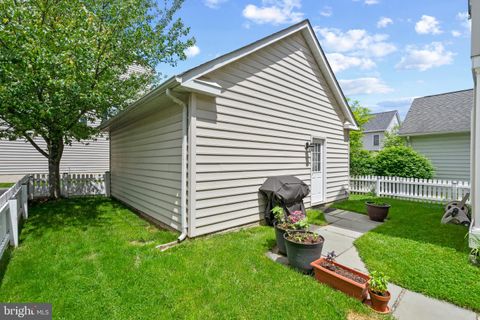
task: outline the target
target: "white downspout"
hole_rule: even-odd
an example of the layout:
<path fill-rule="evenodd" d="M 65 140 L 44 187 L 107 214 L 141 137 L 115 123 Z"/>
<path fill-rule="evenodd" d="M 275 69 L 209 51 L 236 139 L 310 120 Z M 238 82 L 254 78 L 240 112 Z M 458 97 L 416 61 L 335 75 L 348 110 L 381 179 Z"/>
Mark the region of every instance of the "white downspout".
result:
<path fill-rule="evenodd" d="M 176 243 L 180 242 L 186 239 L 187 235 L 187 214 L 186 210 L 187 202 L 186 195 L 187 197 L 187 107 L 186 103 L 181 100 L 173 95 L 170 89 L 166 88 L 166 95 L 174 102 L 182 107 L 182 145 L 181 168 L 181 201 L 180 206 L 181 214 L 181 233 L 177 239 L 177 241 L 170 243 L 158 246 L 161 249 L 166 249 L 172 245 Z"/>
<path fill-rule="evenodd" d="M 472 69 L 474 81 L 474 105 L 472 110 L 471 135 L 471 189 L 472 221 L 469 234 L 469 244 L 471 248 L 478 248 L 480 245 L 480 144 L 480 57 L 480 0 L 469 0 L 469 10 L 472 23 L 471 51 L 472 65 Z"/>

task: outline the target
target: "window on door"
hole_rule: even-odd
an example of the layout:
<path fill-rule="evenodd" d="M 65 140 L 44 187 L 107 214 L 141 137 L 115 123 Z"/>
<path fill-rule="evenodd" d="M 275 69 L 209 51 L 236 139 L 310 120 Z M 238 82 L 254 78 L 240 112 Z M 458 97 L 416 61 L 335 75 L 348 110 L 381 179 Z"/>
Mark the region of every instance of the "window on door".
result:
<path fill-rule="evenodd" d="M 373 138 L 373 145 L 375 146 L 379 146 L 379 135 L 374 135 Z"/>
<path fill-rule="evenodd" d="M 312 158 L 312 171 L 315 173 L 321 172 L 322 170 L 322 144 L 318 143 L 313 143 Z"/>

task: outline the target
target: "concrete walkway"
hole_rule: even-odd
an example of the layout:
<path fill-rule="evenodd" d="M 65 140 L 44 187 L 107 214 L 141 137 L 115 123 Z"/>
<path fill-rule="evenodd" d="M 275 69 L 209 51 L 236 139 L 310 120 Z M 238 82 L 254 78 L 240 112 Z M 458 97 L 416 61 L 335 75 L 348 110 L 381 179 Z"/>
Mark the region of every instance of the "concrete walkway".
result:
<path fill-rule="evenodd" d="M 323 227 L 314 226 L 311 230 L 317 232 L 325 238 L 324 246 L 322 251 L 324 255 L 333 250 L 338 255 L 336 261 L 363 272 L 368 273 L 365 265 L 359 256 L 353 242 L 363 234 L 368 231 L 378 226 L 380 223 L 371 221 L 366 215 L 359 214 L 342 210 L 335 210 L 325 214 L 325 218 L 330 224 Z M 393 315 L 400 320 L 409 320 L 413 319 L 432 320 L 480 320 L 480 316 L 474 312 L 469 310 L 463 309 L 452 304 L 425 296 L 400 287 L 393 284 L 389 284 L 389 290 L 392 297 L 389 304 Z M 269 251 L 268 256 L 273 260 L 282 263 L 287 263 L 287 259 Z"/>

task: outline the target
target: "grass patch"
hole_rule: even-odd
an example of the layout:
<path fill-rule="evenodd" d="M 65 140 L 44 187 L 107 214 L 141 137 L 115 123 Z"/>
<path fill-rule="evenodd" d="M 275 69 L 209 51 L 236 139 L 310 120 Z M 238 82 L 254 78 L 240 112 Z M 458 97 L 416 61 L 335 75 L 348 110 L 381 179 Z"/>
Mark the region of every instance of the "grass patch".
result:
<path fill-rule="evenodd" d="M 321 226 L 329 224 L 326 222 L 323 211 L 316 209 L 307 209 L 306 211 L 307 215 L 308 223 L 317 225 Z"/>
<path fill-rule="evenodd" d="M 196 319 L 344 319 L 353 314 L 371 316 L 371 312 L 359 302 L 316 282 L 312 277 L 303 275 L 272 261 L 265 256 L 265 252 L 275 244 L 274 230 L 269 227 L 258 227 L 236 232 L 190 240 L 164 252 L 155 249 L 155 245 L 173 240 L 178 234 L 156 229 L 116 202 L 101 198 L 63 200 L 32 206 L 22 234 L 20 247 L 14 251 L 0 286 L 0 301 L 7 302 L 21 301 L 36 302 L 49 302 L 53 304 L 54 318 L 71 319 Z"/>
<path fill-rule="evenodd" d="M 14 185 L 14 183 L 8 182 L 0 182 L 0 188 L 8 188 Z"/>
<path fill-rule="evenodd" d="M 471 265 L 468 261 L 469 250 L 465 238 L 468 229 L 462 226 L 452 225 L 442 225 L 440 221 L 445 208 L 441 205 L 393 199 L 381 198 L 391 205 L 388 221 L 359 238 L 355 243 L 363 260 L 369 269 L 383 271 L 390 277 L 392 282 L 417 292 L 451 302 L 460 306 L 469 308 L 476 311 L 480 311 L 480 268 Z M 348 200 L 337 203 L 333 207 L 362 213 L 366 213 L 364 201 L 377 199 L 371 197 L 354 195 Z"/>

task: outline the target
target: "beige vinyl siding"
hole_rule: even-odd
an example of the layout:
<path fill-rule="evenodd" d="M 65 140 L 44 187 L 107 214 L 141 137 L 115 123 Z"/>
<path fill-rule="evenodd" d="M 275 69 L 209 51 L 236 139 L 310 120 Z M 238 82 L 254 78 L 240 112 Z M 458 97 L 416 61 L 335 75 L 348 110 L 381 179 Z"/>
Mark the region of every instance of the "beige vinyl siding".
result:
<path fill-rule="evenodd" d="M 415 150 L 423 154 L 432 161 L 432 163 L 436 170 L 435 177 L 437 178 L 459 180 L 470 180 L 470 133 L 459 133 L 457 134 L 427 135 L 423 136 L 414 136 L 410 137 L 410 143 Z"/>
<path fill-rule="evenodd" d="M 108 171 L 109 165 L 109 142 L 107 138 L 103 137 L 99 137 L 96 141 L 90 140 L 83 143 L 73 142 L 71 146 L 65 146 L 64 153 L 61 162 L 61 172 L 76 172 L 95 173 Z M 23 140 L 17 140 L 13 141 L 5 140 L 0 140 L 0 175 L 20 175 L 32 173 L 48 173 L 48 160 L 36 150 L 30 143 Z M 39 146 L 46 150 L 46 143 L 41 139 L 35 139 Z"/>
<path fill-rule="evenodd" d="M 180 207 L 181 161 L 182 120 L 181 109 L 175 105 L 171 105 L 141 119 L 111 130 L 111 190 L 112 196 L 159 221 L 175 229 L 180 229 Z"/>
<path fill-rule="evenodd" d="M 209 79 L 217 82 L 225 89 L 217 99 L 197 95 L 196 160 L 196 216 L 195 225 L 196 235 L 204 234 L 259 221 L 263 216 L 264 200 L 257 190 L 267 177 L 281 175 L 295 175 L 310 185 L 310 167 L 306 157 L 305 144 L 314 136 L 326 138 L 327 154 L 325 201 L 329 202 L 345 197 L 349 176 L 348 144 L 343 126 L 344 118 L 331 92 L 304 39 L 299 33 L 267 47 L 207 75 Z M 310 207 L 310 196 L 305 201 L 306 207 Z"/>

